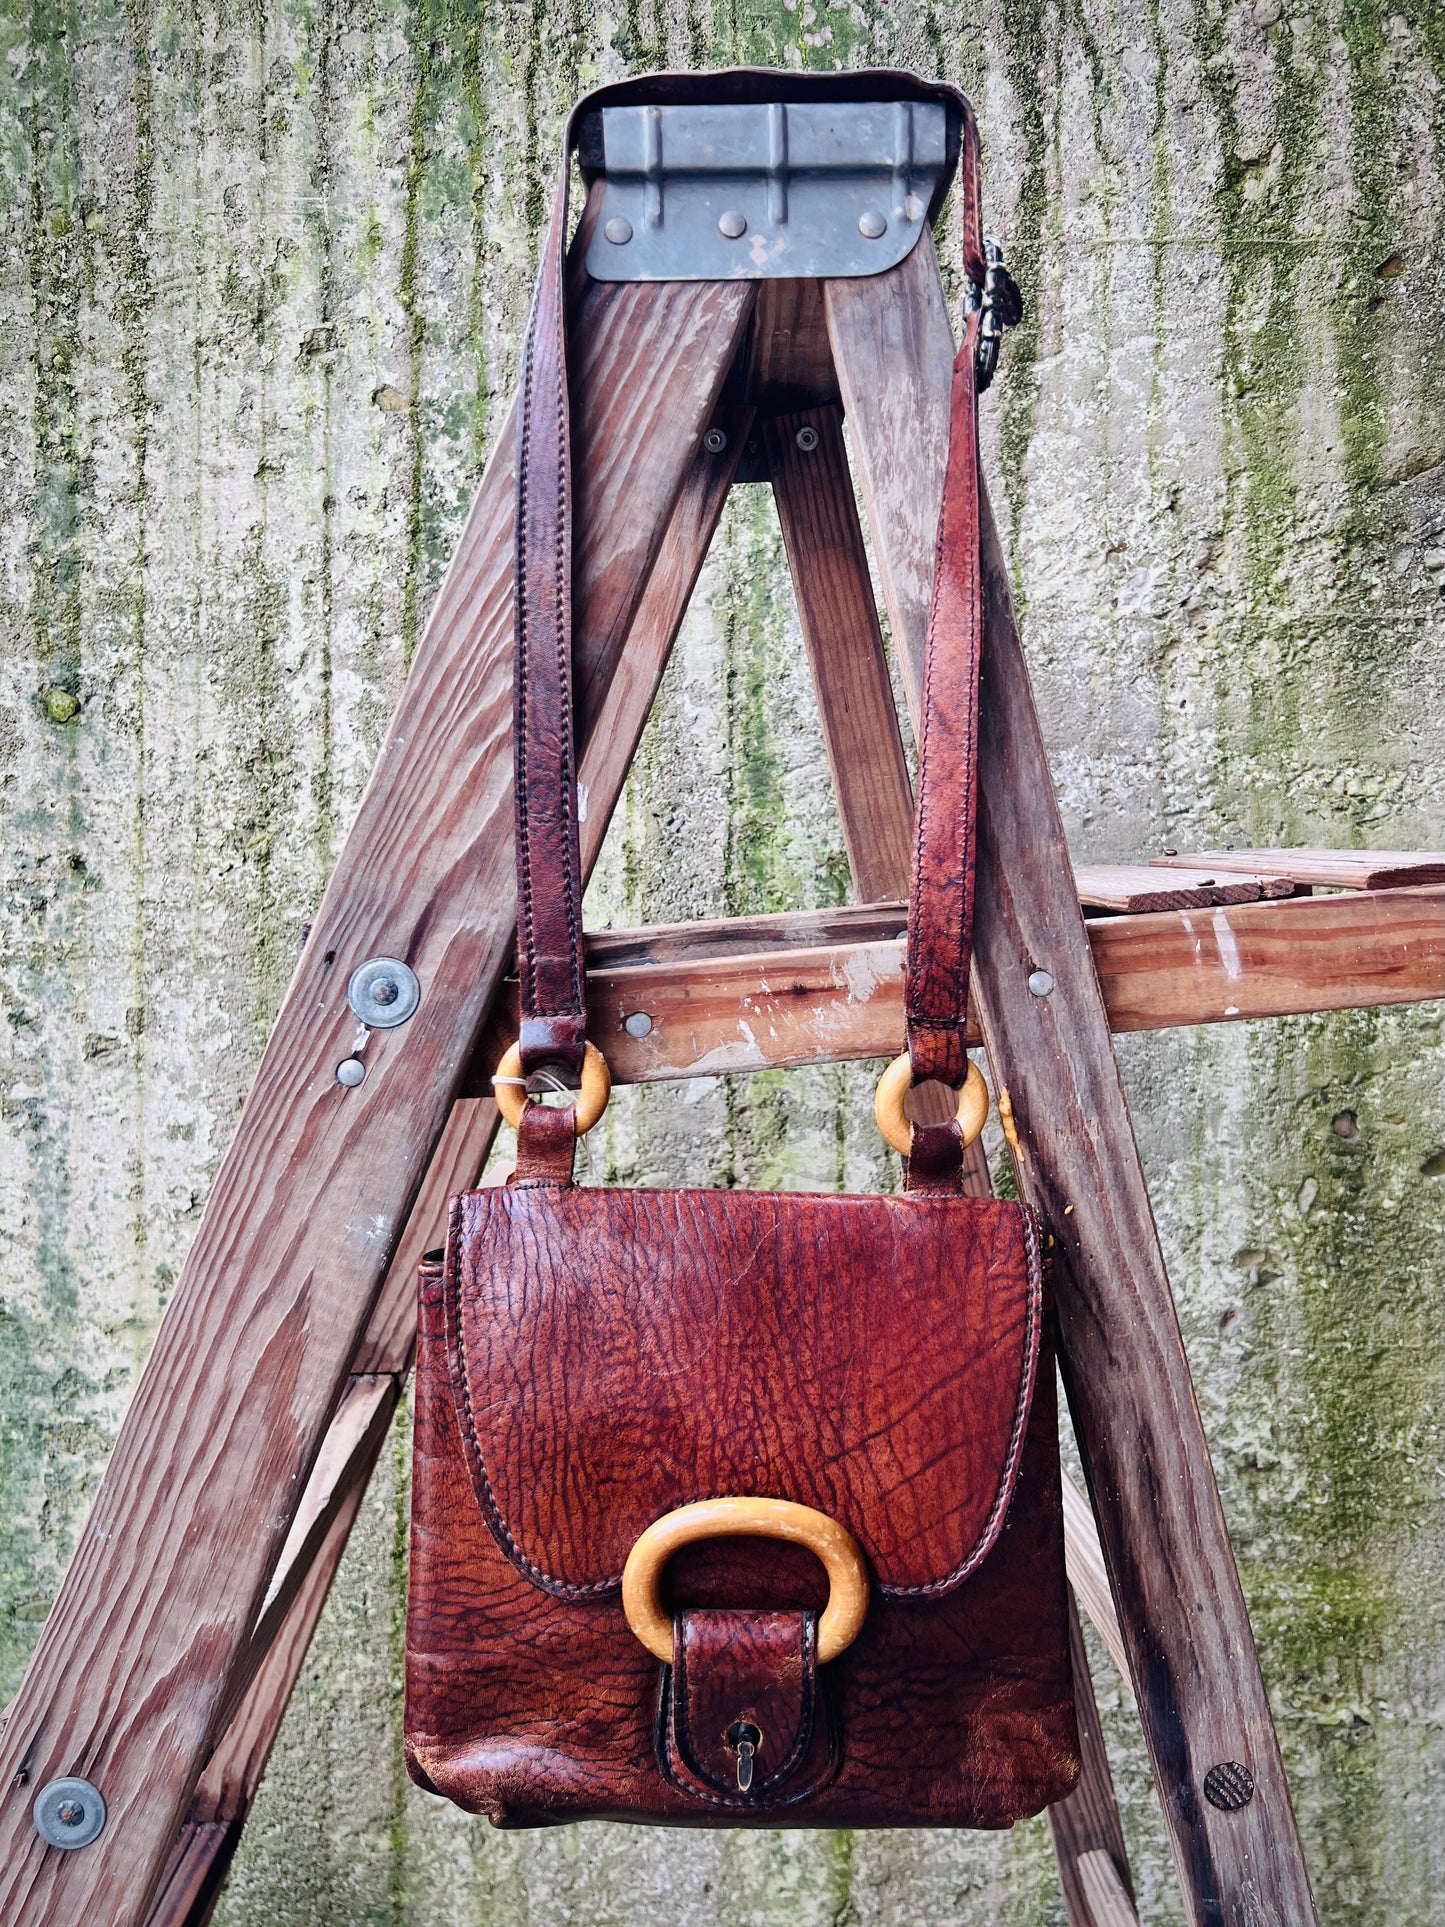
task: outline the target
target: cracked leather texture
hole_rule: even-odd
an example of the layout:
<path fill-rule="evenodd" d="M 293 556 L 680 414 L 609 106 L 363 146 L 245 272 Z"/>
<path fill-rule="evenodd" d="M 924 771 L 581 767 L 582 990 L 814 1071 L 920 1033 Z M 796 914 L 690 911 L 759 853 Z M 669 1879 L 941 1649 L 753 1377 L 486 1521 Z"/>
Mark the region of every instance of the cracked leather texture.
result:
<path fill-rule="evenodd" d="M 1033 1225 L 1017 1205 L 997 1200 L 698 1191 L 494 1188 L 464 1195 L 455 1206 L 445 1286 L 449 1365 L 478 1501 L 509 1557 L 536 1583 L 566 1594 L 616 1586 L 631 1545 L 656 1518 L 696 1499 L 749 1492 L 793 1500 L 840 1520 L 858 1541 L 880 1586 L 907 1591 L 950 1585 L 983 1556 L 999 1528 L 1016 1468 L 1038 1355 L 1043 1292 Z"/>
<path fill-rule="evenodd" d="M 875 1586 L 861 1634 L 840 1658 L 819 1670 L 810 1748 L 788 1779 L 743 1805 L 716 1803 L 717 1735 L 693 1719 L 686 1758 L 675 1744 L 672 1677 L 629 1632 L 610 1572 L 625 1537 L 612 1514 L 667 1511 L 725 1468 L 739 1474 L 733 1491 L 767 1490 L 762 1473 L 778 1468 L 778 1497 L 815 1492 L 905 1577 L 937 1576 L 988 1511 L 974 1485 L 1000 1487 L 1005 1431 L 985 1415 L 1009 1399 L 987 1385 L 992 1374 L 1015 1391 L 1029 1285 L 1019 1207 L 995 1201 L 546 1190 L 472 1193 L 455 1204 L 446 1267 L 423 1268 L 417 1382 L 407 1674 L 407 1759 L 418 1782 L 507 1827 L 600 1816 L 709 1825 L 1008 1825 L 1067 1793 L 1079 1770 L 1067 1641 L 1053 1361 L 1046 1306 L 1013 1485 L 993 1543 L 968 1575 L 937 1594 L 886 1596 Z M 798 1615 L 826 1604 L 826 1577 L 803 1550 L 769 1541 L 739 1540 L 689 1547 L 669 1567 L 667 1604 L 675 1614 Z M 488 1523 L 462 1418 L 469 1288 L 478 1338 L 510 1374 L 490 1381 L 507 1494 L 535 1548 L 597 1591 L 559 1597 L 520 1568 Z M 729 1269 L 739 1207 L 766 1213 L 767 1292 Z M 718 1651 L 691 1690 L 723 1705 L 754 1678 L 754 1656 Z M 754 1322 L 745 1384 L 707 1368 L 724 1333 L 742 1329 L 733 1290 Z M 607 1419 L 611 1375 L 648 1401 Z M 697 1228 L 684 1261 L 665 1214 L 693 1211 Z M 864 1217 L 891 1227 L 887 1264 L 856 1230 Z M 568 1206 L 585 1201 L 598 1213 L 585 1240 Z M 868 1430 L 884 1360 L 888 1407 Z M 889 1270 L 906 1281 L 898 1308 L 890 1305 Z M 835 1244 L 823 1223 L 831 1215 L 852 1228 Z M 991 1457 L 976 1449 L 980 1422 L 991 1431 Z M 604 1293 L 607 1308 L 585 1306 L 585 1290 Z M 1006 1275 L 989 1257 L 1014 1247 Z M 742 1391 L 747 1425 L 728 1416 Z M 550 1407 L 545 1439 L 531 1416 Z"/>

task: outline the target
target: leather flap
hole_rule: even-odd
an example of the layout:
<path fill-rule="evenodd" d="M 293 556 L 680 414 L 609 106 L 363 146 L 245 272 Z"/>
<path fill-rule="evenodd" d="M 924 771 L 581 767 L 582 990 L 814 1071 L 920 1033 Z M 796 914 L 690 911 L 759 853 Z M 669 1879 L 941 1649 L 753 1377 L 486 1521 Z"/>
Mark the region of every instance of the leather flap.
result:
<path fill-rule="evenodd" d="M 814 1196 L 744 1192 L 527 1188 L 466 1193 L 453 1203 L 445 1285 L 452 1383 L 478 1501 L 507 1556 L 540 1587 L 571 1598 L 614 1589 L 635 1538 L 660 1515 L 696 1499 L 735 1494 L 778 1496 L 817 1508 L 850 1528 L 886 1593 L 937 1593 L 957 1584 L 982 1561 L 1002 1526 L 1016 1475 L 1040 1343 L 1042 1292 L 1037 1233 L 1029 1214 L 1009 1202 L 956 1197 Z"/>

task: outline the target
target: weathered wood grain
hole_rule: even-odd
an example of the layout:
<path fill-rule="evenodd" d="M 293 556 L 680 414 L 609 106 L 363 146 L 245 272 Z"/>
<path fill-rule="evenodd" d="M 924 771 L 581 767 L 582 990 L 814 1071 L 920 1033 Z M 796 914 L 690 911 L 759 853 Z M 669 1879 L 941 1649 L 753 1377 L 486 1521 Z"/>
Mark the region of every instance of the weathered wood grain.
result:
<path fill-rule="evenodd" d="M 769 417 L 763 427 L 763 440 L 827 747 L 856 897 L 865 903 L 898 897 L 908 878 L 914 813 L 912 788 L 896 712 L 837 408 L 817 408 Z"/>
<path fill-rule="evenodd" d="M 1069 1614 L 1070 1647 L 1080 1739 L 1081 1773 L 1077 1787 L 1067 1798 L 1047 1809 L 1070 1927 L 1137 1927 L 1128 1876 L 1129 1862 L 1076 1604 L 1071 1596 Z M 1102 1856 L 1112 1873 L 1115 1889 L 1114 1904 L 1123 1903 L 1126 1912 L 1100 1915 L 1095 1905 L 1096 1881 L 1090 1879 L 1093 1856 Z"/>
<path fill-rule="evenodd" d="M 1233 850 L 1182 855 L 1170 854 L 1150 858 L 1150 868 L 1201 868 L 1217 872 L 1268 871 L 1280 873 L 1298 884 L 1363 890 L 1445 882 L 1445 853 L 1424 851 L 1390 851 L 1332 850 L 1302 848 L 1290 850 Z"/>
<path fill-rule="evenodd" d="M 353 1518 L 414 1350 L 416 1269 L 423 1253 L 443 1239 L 448 1199 L 476 1182 L 496 1132 L 500 1115 L 489 1096 L 455 1103 L 353 1361 L 353 1378 L 321 1446 L 251 1641 L 249 1660 L 257 1674 L 250 1684 L 244 1666 L 234 1673 L 228 1699 L 241 1702 L 234 1721 L 274 1738 L 346 1538 L 335 1529 L 339 1517 Z M 604 702 L 602 719 L 580 757 L 579 789 L 595 806 L 582 825 L 582 873 L 589 874 L 709 545 L 752 417 L 749 409 L 720 410 L 709 425 L 724 429 L 728 446 L 716 454 L 700 445 L 685 478 Z M 169 1922 L 199 1927 L 200 1913 L 173 1910 L 214 1892 L 213 1866 L 231 1847 L 250 1807 L 265 1755 L 228 1795 L 225 1824 L 196 1821 L 194 1800 L 163 1887 Z M 215 1756 L 221 1758 L 234 1743 L 228 1731 Z M 290 1661 L 280 1664 L 272 1651 L 278 1640 Z M 229 1724 L 223 1707 L 217 1730 Z"/>
<path fill-rule="evenodd" d="M 641 1083 L 895 1055 L 903 1041 L 904 905 L 872 905 L 853 909 L 599 934 L 588 939 L 588 999 L 592 1033 L 607 1057 L 615 1084 Z M 1445 886 L 1275 901 L 1091 921 L 1086 933 L 1112 1032 L 1125 1032 L 1426 1001 L 1445 996 Z M 509 981 L 500 992 L 496 1027 L 486 1033 L 467 1075 L 467 1088 L 481 1093 L 515 1024 L 515 986 Z M 625 1019 L 642 1012 L 650 1021 L 646 1036 L 630 1035 Z M 974 1017 L 969 1042 L 984 1040 Z"/>
<path fill-rule="evenodd" d="M 1083 1917 L 1084 1927 L 1137 1927 L 1137 1916 L 1112 1854 L 1097 1847 L 1079 1856 L 1075 1864 L 1080 1896 L 1086 1911 Z"/>
<path fill-rule="evenodd" d="M 985 629 L 980 745 L 982 775 L 975 986 L 991 1067 L 1011 1097 L 1020 1140 L 1019 1184 L 1054 1238 L 1063 1363 L 1166 1821 L 1190 1917 L 1199 1926 L 1232 1918 L 1266 1927 L 1295 1927 L 1316 1917 L 1291 1804 L 1116 1064 L 1013 615 L 1000 545 L 985 499 L 983 518 Z M 954 343 L 927 236 L 906 263 L 888 275 L 825 287 L 830 336 L 879 553 L 898 552 L 882 571 L 895 641 L 917 680 L 924 635 L 912 586 L 926 573 L 940 499 L 916 450 L 905 459 L 908 423 L 925 448 L 945 434 Z M 1202 1798 L 1202 1781 L 1210 1765 L 1242 1759 L 1255 1774 L 1256 1796 L 1240 1813 L 1222 1814 Z M 1054 978 L 1048 997 L 1031 996 L 1026 978 L 1041 966 Z M 891 380 L 874 378 L 886 350 Z"/>
<path fill-rule="evenodd" d="M 1164 876 L 1148 865 L 1076 865 L 1073 875 L 1080 900 L 1086 906 L 1133 914 L 1158 910 L 1250 902 L 1263 898 L 1290 897 L 1296 888 L 1290 878 L 1257 874 L 1217 875 L 1208 869 L 1192 870 L 1182 869 Z"/>
<path fill-rule="evenodd" d="M 1128 1658 L 1108 1578 L 1098 1531 L 1089 1500 L 1065 1467 L 1062 1484 L 1068 1579 L 1076 1598 L 1094 1625 L 1127 1689 L 1130 1679 Z"/>
<path fill-rule="evenodd" d="M 511 457 L 506 436 L 479 494 L 353 828 L 335 871 L 94 1507 L 0 1742 L 0 1914 L 18 1922 L 138 1921 L 167 1855 L 335 1401 L 507 957 L 514 910 L 510 795 Z M 588 513 L 576 559 L 581 634 L 624 636 L 752 303 L 747 285 L 589 287 L 576 337 L 580 377 L 574 436 L 579 502 Z M 354 966 L 376 953 L 405 956 L 424 986 L 420 1011 L 405 1027 L 365 1041 L 366 1083 L 343 1091 L 333 1072 L 357 1041 L 344 993 Z M 106 1833 L 82 1854 L 49 1853 L 30 1824 L 28 1788 L 70 1771 L 96 1778 L 111 1808 Z M 608 671 L 604 654 L 587 685 L 595 715 Z"/>

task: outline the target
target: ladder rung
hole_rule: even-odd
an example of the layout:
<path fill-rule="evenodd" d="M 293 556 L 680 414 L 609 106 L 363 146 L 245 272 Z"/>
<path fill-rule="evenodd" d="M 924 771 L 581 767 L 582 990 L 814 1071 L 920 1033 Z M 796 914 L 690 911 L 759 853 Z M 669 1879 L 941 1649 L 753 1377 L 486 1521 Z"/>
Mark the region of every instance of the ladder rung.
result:
<path fill-rule="evenodd" d="M 902 1043 L 903 905 L 855 909 L 601 934 L 589 945 L 588 1003 L 591 1033 L 605 1050 L 615 1083 L 642 1083 L 893 1055 Z M 1087 927 L 1111 1028 L 1123 1032 L 1428 1000 L 1445 994 L 1445 885 L 1298 898 L 1095 919 Z M 491 1040 L 474 1064 L 466 1089 L 485 1095 L 492 1065 L 516 1027 L 515 984 L 504 988 Z"/>

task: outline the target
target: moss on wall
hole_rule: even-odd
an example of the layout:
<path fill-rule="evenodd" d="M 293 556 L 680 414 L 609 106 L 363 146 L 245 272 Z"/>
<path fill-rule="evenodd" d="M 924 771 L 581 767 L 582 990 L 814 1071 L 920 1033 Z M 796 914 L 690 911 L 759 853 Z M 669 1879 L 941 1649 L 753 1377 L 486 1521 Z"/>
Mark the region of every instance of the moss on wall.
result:
<path fill-rule="evenodd" d="M 899 63 L 963 80 L 981 109 L 990 226 L 1008 239 L 1030 306 L 985 413 L 985 441 L 1060 794 L 1077 854 L 1098 859 L 1225 842 L 1439 843 L 1442 590 L 1445 586 L 1444 24 L 1434 0 L 1013 0 L 963 17 L 928 0 L 627 0 L 605 15 L 568 0 L 289 0 L 178 7 L 169 0 L 12 0 L 0 16 L 4 468 L 0 468 L 0 794 L 6 861 L 0 932 L 7 1048 L 0 1070 L 0 1696 L 24 1664 L 180 1264 L 308 918 L 348 824 L 510 389 L 562 112 L 580 87 L 644 65 Z M 1441 1921 L 1445 1538 L 1440 1517 L 1440 1008 L 1128 1039 L 1122 1054 L 1208 1429 L 1327 1923 Z M 367 1503 L 218 1917 L 241 1923 L 806 1922 L 1058 1921 L 1062 1916 L 1042 1823 L 1000 1838 L 914 1835 L 679 1836 L 601 1826 L 506 1838 L 408 1788 L 398 1750 L 406 1463 L 404 1423 Z M 591 893 L 593 920 L 641 921 L 839 901 L 847 871 L 769 499 L 749 488 L 732 501 Z M 867 1067 L 622 1093 L 592 1145 L 595 1178 L 891 1188 L 897 1174 L 870 1126 Z M 1096 1650 L 1096 1672 L 1147 1919 L 1180 1918 L 1129 1696 Z"/>

